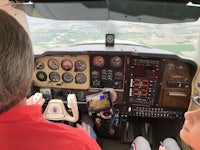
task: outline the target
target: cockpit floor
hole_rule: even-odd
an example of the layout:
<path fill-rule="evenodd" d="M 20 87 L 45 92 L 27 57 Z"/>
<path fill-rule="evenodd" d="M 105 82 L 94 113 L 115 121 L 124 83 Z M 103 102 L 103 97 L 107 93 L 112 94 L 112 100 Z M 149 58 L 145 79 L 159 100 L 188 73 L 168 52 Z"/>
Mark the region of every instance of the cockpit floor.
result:
<path fill-rule="evenodd" d="M 118 140 L 104 139 L 99 139 L 99 143 L 102 149 L 103 150 L 130 150 L 130 144 L 122 143 Z"/>

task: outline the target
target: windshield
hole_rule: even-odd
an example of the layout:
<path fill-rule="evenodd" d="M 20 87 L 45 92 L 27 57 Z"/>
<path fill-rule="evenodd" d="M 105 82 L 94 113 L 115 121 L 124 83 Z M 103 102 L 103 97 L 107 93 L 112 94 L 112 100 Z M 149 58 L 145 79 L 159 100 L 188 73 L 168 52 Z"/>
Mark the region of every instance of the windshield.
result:
<path fill-rule="evenodd" d="M 108 20 L 110 21 L 66 21 L 43 19 L 39 18 L 35 18 L 27 16 L 30 27 L 31 38 L 34 46 L 34 51 L 46 51 L 53 48 L 57 48 L 65 46 L 69 46 L 78 44 L 93 43 L 95 42 L 102 43 L 105 41 L 105 34 L 110 33 L 114 33 L 116 43 L 125 43 L 130 44 L 134 42 L 138 44 L 169 51 L 191 58 L 193 58 L 195 50 L 196 50 L 199 36 L 200 21 L 186 23 L 166 24 L 155 24 L 132 22 Z"/>

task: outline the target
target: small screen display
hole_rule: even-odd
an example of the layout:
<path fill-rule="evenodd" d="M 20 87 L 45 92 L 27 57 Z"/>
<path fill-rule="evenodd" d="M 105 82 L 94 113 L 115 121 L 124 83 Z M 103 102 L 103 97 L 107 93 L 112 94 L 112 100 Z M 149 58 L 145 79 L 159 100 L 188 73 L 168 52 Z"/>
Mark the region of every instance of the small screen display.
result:
<path fill-rule="evenodd" d="M 110 92 L 102 92 L 100 93 L 88 95 L 86 97 L 88 108 L 89 112 L 99 112 L 101 111 L 110 109 L 112 105 L 112 102 L 110 96 Z"/>

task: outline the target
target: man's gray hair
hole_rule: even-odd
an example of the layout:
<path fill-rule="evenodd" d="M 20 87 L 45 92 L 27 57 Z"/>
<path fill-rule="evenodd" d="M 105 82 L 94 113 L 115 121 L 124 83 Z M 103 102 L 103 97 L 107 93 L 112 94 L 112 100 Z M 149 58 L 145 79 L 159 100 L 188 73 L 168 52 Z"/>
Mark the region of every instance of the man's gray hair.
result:
<path fill-rule="evenodd" d="M 31 41 L 28 34 L 25 30 L 16 19 L 3 10 L 0 9 L 0 45 L 0 114 L 5 111 L 6 111 L 17 104 L 23 99 L 25 98 L 28 91 L 31 85 L 32 81 L 32 77 L 34 66 L 34 59 Z"/>

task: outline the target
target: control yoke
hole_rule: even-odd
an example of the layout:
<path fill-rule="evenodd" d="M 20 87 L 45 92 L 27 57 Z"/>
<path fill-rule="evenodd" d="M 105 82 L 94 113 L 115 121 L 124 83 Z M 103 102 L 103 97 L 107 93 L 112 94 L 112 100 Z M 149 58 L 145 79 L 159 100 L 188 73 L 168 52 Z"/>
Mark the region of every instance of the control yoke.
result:
<path fill-rule="evenodd" d="M 75 94 L 69 94 L 67 98 L 67 105 L 72 111 L 72 117 L 66 110 L 63 101 L 59 99 L 54 99 L 50 100 L 43 114 L 44 117 L 49 120 L 65 120 L 70 122 L 74 122 L 78 121 L 79 117 L 79 113 L 77 104 L 77 100 Z"/>

